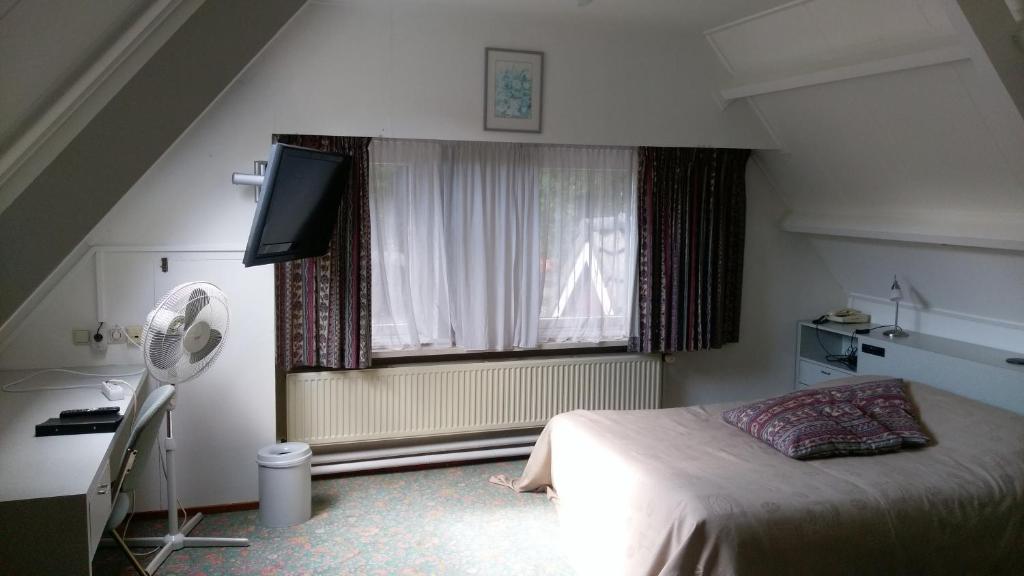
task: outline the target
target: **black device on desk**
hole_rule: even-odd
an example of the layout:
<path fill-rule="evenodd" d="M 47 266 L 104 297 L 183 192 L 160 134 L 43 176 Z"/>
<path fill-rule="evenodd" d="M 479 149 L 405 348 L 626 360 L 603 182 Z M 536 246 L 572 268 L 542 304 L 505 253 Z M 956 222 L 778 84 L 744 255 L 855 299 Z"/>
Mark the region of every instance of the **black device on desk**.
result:
<path fill-rule="evenodd" d="M 63 410 L 58 418 L 51 418 L 40 424 L 36 424 L 36 437 L 44 436 L 67 435 L 110 432 L 116 431 L 123 418 L 118 406 L 108 406 L 99 408 Z"/>

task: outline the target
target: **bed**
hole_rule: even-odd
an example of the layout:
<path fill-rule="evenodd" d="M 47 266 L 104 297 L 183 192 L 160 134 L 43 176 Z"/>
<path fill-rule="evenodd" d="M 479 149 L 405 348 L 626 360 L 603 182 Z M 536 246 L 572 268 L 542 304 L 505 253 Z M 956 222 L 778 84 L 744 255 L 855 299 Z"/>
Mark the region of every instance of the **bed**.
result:
<path fill-rule="evenodd" d="M 582 575 L 885 574 L 1024 574 L 1024 417 L 921 384 L 908 383 L 909 392 L 934 443 L 929 447 L 882 455 L 802 461 L 790 459 L 721 420 L 720 413 L 734 404 L 644 411 L 576 411 L 556 416 L 544 429 L 520 479 L 492 478 L 519 491 L 547 491 L 557 503 L 564 545 L 574 566 Z M 864 382 L 867 376 L 828 383 Z"/>

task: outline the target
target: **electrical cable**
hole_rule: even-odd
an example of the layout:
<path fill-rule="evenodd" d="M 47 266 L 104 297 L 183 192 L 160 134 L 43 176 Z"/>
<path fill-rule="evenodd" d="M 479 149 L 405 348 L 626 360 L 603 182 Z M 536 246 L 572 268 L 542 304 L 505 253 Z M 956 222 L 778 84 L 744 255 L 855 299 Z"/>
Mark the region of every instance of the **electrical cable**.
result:
<path fill-rule="evenodd" d="M 133 489 L 130 495 L 131 503 L 131 508 L 123 530 L 123 534 L 127 539 L 128 529 L 135 514 L 136 502 L 136 496 Z M 137 406 L 135 402 L 137 399 L 136 388 L 132 386 L 133 394 L 133 426 L 134 424 L 134 419 L 138 417 Z M 151 555 L 163 548 L 161 547 L 156 547 L 146 552 L 138 553 L 132 553 L 137 557 L 143 557 Z M 126 341 L 140 350 L 143 348 L 142 345 L 126 335 Z M 119 329 L 124 330 L 121 326 L 115 325 L 114 329 Z M 144 383 L 140 381 L 140 385 Z"/>
<path fill-rule="evenodd" d="M 159 451 L 158 458 L 162 474 L 166 483 L 169 480 L 166 467 L 165 452 L 162 440 L 162 437 L 158 437 Z M 182 526 L 188 522 L 189 515 L 187 509 L 180 503 L 180 498 L 176 498 L 176 507 L 175 512 L 181 511 L 183 518 L 180 522 Z M 127 527 L 134 513 L 135 500 L 133 491 L 132 496 L 132 509 L 125 527 L 125 531 L 127 531 Z M 128 337 L 125 339 L 132 345 L 141 350 L 143 346 L 132 338 Z M 137 556 L 149 556 L 162 548 L 158 547 L 145 553 L 137 554 Z M 119 328 L 124 329 L 115 324 L 115 328 Z M 168 503 L 168 508 L 170 507 L 170 503 Z"/>
<path fill-rule="evenodd" d="M 132 418 L 130 426 L 133 427 L 138 416 L 138 387 L 144 384 L 144 376 L 140 381 L 139 386 L 133 385 L 126 381 L 112 378 L 105 380 L 105 382 L 112 382 L 124 387 L 126 387 L 131 391 L 132 397 Z"/>
<path fill-rule="evenodd" d="M 166 468 L 165 453 L 162 443 L 158 442 L 160 445 L 160 449 L 159 458 L 162 474 L 164 477 L 165 482 L 169 482 L 169 479 Z M 188 522 L 188 511 L 181 505 L 180 498 L 176 497 L 175 502 L 176 506 L 175 513 L 179 510 L 183 513 L 183 518 L 180 523 L 182 526 Z M 168 507 L 169 509 L 171 505 L 169 502 Z"/>
<path fill-rule="evenodd" d="M 128 343 L 137 348 L 141 350 L 144 348 L 141 343 L 137 342 L 132 338 L 127 336 L 127 332 L 124 328 L 119 325 L 115 324 L 114 328 L 119 329 L 125 334 L 125 338 Z"/>
<path fill-rule="evenodd" d="M 56 368 L 49 368 L 36 371 L 28 375 L 5 384 L 0 388 L 3 392 L 16 393 L 34 392 L 52 390 L 62 390 L 86 388 L 98 388 L 99 384 L 81 384 L 57 386 L 50 386 L 30 388 L 16 390 L 12 389 L 15 386 L 31 379 L 39 375 L 47 373 L 63 373 L 81 376 L 92 377 L 100 377 L 108 379 L 134 376 L 142 374 L 145 370 L 144 369 L 129 373 L 119 374 L 106 374 L 92 373 L 68 369 Z"/>
<path fill-rule="evenodd" d="M 50 368 L 37 371 L 18 379 L 0 386 L 0 390 L 5 392 L 18 393 L 51 390 L 61 390 L 85 388 L 99 386 L 94 384 L 83 384 L 34 388 L 16 390 L 12 389 L 15 386 L 34 378 L 39 375 L 47 373 L 64 373 L 74 375 L 90 377 L 102 377 L 107 379 L 128 377 L 142 374 L 145 370 L 139 370 L 134 372 L 122 374 L 107 374 L 93 373 L 69 369 L 57 368 Z M 137 348 L 142 349 L 142 345 L 131 338 L 126 338 L 127 341 Z M 115 329 L 125 330 L 120 325 L 114 325 Z M 102 321 L 99 326 L 102 327 Z"/>
<path fill-rule="evenodd" d="M 106 381 L 114 380 L 120 385 L 127 387 L 131 391 L 132 399 L 132 421 L 130 425 L 134 425 L 135 420 L 138 416 L 138 387 L 123 380 L 116 380 L 120 377 L 128 377 L 143 374 L 146 369 L 124 374 L 103 374 L 91 373 L 68 369 L 52 368 L 37 371 L 29 375 L 6 384 L 0 387 L 4 392 L 15 393 L 37 392 L 51 390 L 62 390 L 92 388 L 101 388 L 99 384 L 85 384 L 58 386 L 50 386 L 17 390 L 11 389 L 15 386 L 41 374 L 50 372 L 63 373 L 87 377 L 106 377 Z"/>
<path fill-rule="evenodd" d="M 131 503 L 131 507 L 129 515 L 125 523 L 122 533 L 124 538 L 128 539 L 128 529 L 135 513 L 135 509 L 136 503 L 134 490 L 133 490 L 130 497 Z M 162 546 L 158 546 L 148 551 L 139 553 L 131 552 L 136 558 L 149 556 L 162 549 Z"/>
<path fill-rule="evenodd" d="M 856 370 L 857 361 L 856 348 L 852 343 L 847 348 L 845 354 L 834 354 L 829 351 L 822 340 L 819 326 L 815 324 L 815 330 L 816 338 L 820 346 L 825 353 L 825 360 L 829 362 L 835 362 L 843 365 L 853 370 Z"/>
<path fill-rule="evenodd" d="M 128 373 L 116 374 L 101 374 L 61 368 L 49 368 L 40 370 L 0 386 L 0 390 L 4 392 L 15 393 L 38 392 L 52 390 L 63 390 L 93 388 L 100 388 L 100 384 L 83 384 L 56 386 L 48 386 L 16 390 L 12 389 L 17 385 L 23 383 L 40 375 L 48 373 L 59 373 L 87 377 L 99 377 L 108 380 L 115 380 L 117 384 L 127 387 L 131 391 L 132 399 L 132 420 L 131 424 L 133 427 L 138 415 L 138 387 L 122 380 L 115 379 L 140 375 L 147 371 L 144 369 Z M 134 490 L 130 494 L 131 504 L 131 509 L 123 530 L 123 535 L 127 537 L 128 529 L 135 513 L 136 500 Z M 162 547 L 157 547 L 152 550 L 138 554 L 132 553 L 137 557 L 144 557 L 159 551 Z M 131 338 L 125 338 L 134 346 L 141 349 L 143 347 Z M 140 381 L 141 386 L 145 381 Z"/>
<path fill-rule="evenodd" d="M 136 376 L 145 373 L 145 369 L 128 373 L 116 374 L 104 374 L 87 372 L 69 369 L 51 368 L 37 371 L 8 383 L 0 387 L 4 392 L 15 393 L 37 392 L 51 390 L 62 390 L 92 388 L 99 388 L 100 384 L 82 384 L 58 386 L 51 386 L 14 390 L 13 387 L 45 373 L 60 373 L 86 377 L 100 377 L 109 380 L 115 380 L 117 384 L 128 388 L 132 396 L 132 420 L 131 425 L 133 426 L 138 415 L 138 387 L 126 381 L 116 379 L 126 377 Z M 127 537 L 127 531 L 135 512 L 135 494 L 132 490 L 131 497 L 131 510 L 122 533 Z M 150 551 L 136 555 L 137 557 L 151 555 L 162 548 L 158 547 Z M 132 341 L 136 346 L 140 346 Z"/>

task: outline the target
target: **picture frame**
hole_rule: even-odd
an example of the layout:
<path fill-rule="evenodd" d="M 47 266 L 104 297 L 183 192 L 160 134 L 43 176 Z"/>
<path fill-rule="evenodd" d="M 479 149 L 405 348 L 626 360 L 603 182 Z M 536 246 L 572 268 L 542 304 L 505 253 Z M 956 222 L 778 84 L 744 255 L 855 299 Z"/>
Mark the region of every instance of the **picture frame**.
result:
<path fill-rule="evenodd" d="M 485 51 L 484 129 L 490 131 L 504 131 L 540 133 L 542 129 L 542 109 L 544 52 L 506 49 L 488 47 Z"/>

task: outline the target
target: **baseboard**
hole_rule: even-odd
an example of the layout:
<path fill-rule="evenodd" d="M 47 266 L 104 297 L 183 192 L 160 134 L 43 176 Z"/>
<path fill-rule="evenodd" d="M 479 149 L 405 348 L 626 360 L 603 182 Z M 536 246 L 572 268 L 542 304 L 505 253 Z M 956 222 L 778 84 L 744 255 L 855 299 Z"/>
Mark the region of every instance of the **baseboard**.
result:
<path fill-rule="evenodd" d="M 205 515 L 230 512 L 234 512 L 252 510 L 256 510 L 260 507 L 258 501 L 244 502 L 191 507 L 187 508 L 188 513 L 190 516 L 196 513 L 201 513 Z M 167 517 L 167 510 L 153 510 L 134 513 L 134 518 L 143 520 L 152 519 L 161 519 Z"/>
<path fill-rule="evenodd" d="M 395 473 L 419 471 L 442 468 L 447 468 L 500 462 L 523 461 L 525 467 L 526 456 L 499 456 L 499 457 L 480 459 L 479 460 L 446 462 L 398 466 L 384 469 L 366 470 L 325 474 L 313 477 L 313 481 L 345 478 L 349 477 L 370 476 Z"/>

